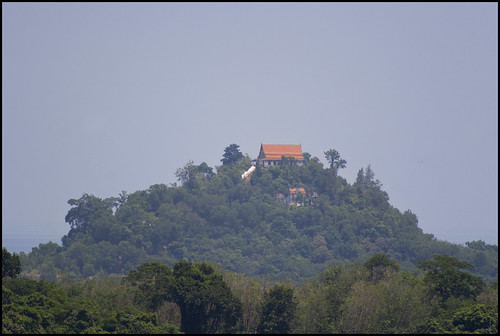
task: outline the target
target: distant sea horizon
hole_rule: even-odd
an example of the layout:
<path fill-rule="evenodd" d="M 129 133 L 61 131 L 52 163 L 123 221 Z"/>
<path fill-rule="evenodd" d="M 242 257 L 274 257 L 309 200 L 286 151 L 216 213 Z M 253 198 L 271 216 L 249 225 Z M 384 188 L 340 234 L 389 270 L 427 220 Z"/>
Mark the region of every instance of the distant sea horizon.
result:
<path fill-rule="evenodd" d="M 39 232 L 22 232 L 24 233 L 16 232 L 10 232 L 2 230 L 2 248 L 4 247 L 11 253 L 18 253 L 23 252 L 27 254 L 31 252 L 34 247 L 39 247 L 40 244 L 44 244 L 50 241 L 59 245 L 63 245 L 61 239 L 66 233 L 62 233 L 53 231 Z"/>

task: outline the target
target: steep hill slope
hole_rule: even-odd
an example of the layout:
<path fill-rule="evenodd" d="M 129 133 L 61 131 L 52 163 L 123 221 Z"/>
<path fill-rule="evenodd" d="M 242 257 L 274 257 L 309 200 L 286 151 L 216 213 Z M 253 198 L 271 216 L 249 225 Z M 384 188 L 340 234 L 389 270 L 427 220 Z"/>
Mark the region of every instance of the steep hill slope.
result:
<path fill-rule="evenodd" d="M 68 200 L 72 207 L 65 219 L 72 228 L 62 240 L 63 247 L 53 243 L 42 244 L 27 255 L 21 254 L 24 273 L 54 279 L 58 276 L 87 277 L 100 272 L 126 274 L 144 261 L 160 261 L 171 266 L 180 259 L 219 263 L 225 269 L 249 275 L 267 276 L 272 279 L 287 279 L 295 280 L 316 275 L 331 265 L 353 261 L 362 263 L 375 254 L 382 252 L 399 262 L 404 269 L 415 270 L 418 261 L 429 260 L 433 254 L 446 254 L 468 262 L 475 266 L 473 272 L 488 280 L 498 275 L 498 247 L 480 242 L 469 242 L 467 247 L 437 240 L 430 234 L 424 234 L 418 226 L 417 216 L 409 210 L 402 212 L 392 206 L 386 193 L 370 168 L 360 169 L 356 182 L 351 185 L 338 175 L 336 167 L 325 168 L 317 158 L 308 159 L 304 166 L 295 166 L 289 162 L 279 166 L 265 168 L 257 167 L 250 177 L 243 179 L 242 175 L 251 165 L 250 159 L 245 157 L 235 162 L 217 167 L 217 174 L 204 163 L 197 165 L 190 162 L 176 172 L 182 186 L 157 184 L 145 190 L 103 199 L 87 194 L 78 199 Z"/>

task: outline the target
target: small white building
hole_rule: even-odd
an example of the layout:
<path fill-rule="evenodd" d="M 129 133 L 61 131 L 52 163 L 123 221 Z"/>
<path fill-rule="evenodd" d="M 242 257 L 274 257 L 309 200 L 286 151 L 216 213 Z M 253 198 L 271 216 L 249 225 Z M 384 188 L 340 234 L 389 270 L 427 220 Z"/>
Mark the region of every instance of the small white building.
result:
<path fill-rule="evenodd" d="M 318 196 L 317 192 L 307 193 L 304 188 L 290 188 L 287 196 L 278 192 L 275 196 L 276 201 L 284 203 L 288 205 L 304 206 L 305 205 L 313 205 L 315 200 Z"/>

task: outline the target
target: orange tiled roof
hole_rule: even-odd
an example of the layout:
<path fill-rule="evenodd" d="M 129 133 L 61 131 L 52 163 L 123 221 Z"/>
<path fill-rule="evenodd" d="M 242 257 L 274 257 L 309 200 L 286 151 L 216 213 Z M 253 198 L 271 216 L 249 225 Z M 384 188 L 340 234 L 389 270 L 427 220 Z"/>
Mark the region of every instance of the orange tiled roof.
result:
<path fill-rule="evenodd" d="M 292 157 L 300 161 L 304 161 L 304 159 L 301 148 L 301 145 L 282 145 L 266 144 L 262 144 L 260 154 L 258 159 L 275 160 L 281 160 L 282 156 Z"/>
<path fill-rule="evenodd" d="M 289 191 L 290 194 L 297 194 L 299 192 L 304 195 L 306 194 L 305 189 L 303 188 L 290 188 Z"/>

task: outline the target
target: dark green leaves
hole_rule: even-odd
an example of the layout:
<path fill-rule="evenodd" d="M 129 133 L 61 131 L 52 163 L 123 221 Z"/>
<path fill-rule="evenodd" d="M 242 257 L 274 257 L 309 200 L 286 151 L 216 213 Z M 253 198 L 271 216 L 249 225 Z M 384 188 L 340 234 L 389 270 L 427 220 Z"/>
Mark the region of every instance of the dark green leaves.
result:
<path fill-rule="evenodd" d="M 169 267 L 156 262 L 143 264 L 136 271 L 132 271 L 124 280 L 133 286 L 137 286 L 143 293 L 152 308 L 157 308 L 164 302 L 170 301 L 174 302 L 179 306 L 181 313 L 181 330 L 187 333 L 229 333 L 234 332 L 237 323 L 241 316 L 241 303 L 233 295 L 220 274 L 216 273 L 213 267 L 207 263 L 193 263 L 182 260 L 174 265 L 173 272 Z"/>
<path fill-rule="evenodd" d="M 232 164 L 237 162 L 241 159 L 243 158 L 243 154 L 239 151 L 239 145 L 235 144 L 232 144 L 225 148 L 224 152 L 223 157 L 220 161 L 225 165 L 227 165 Z"/>
<path fill-rule="evenodd" d="M 265 334 L 283 334 L 290 333 L 292 328 L 291 324 L 294 317 L 297 305 L 293 296 L 293 289 L 283 285 L 275 285 L 274 287 L 264 294 L 264 299 L 261 316 L 257 330 L 258 333 Z"/>
<path fill-rule="evenodd" d="M 17 277 L 21 271 L 21 265 L 19 255 L 15 253 L 11 254 L 4 246 L 2 249 L 2 278 L 7 277 Z"/>
<path fill-rule="evenodd" d="M 476 298 L 485 286 L 485 284 L 479 276 L 475 276 L 461 269 L 469 269 L 473 268 L 471 264 L 446 255 L 433 255 L 433 260 L 419 262 L 419 268 L 425 272 L 424 277 L 424 282 L 428 284 L 432 292 L 440 297 L 444 301 L 452 297 Z"/>

